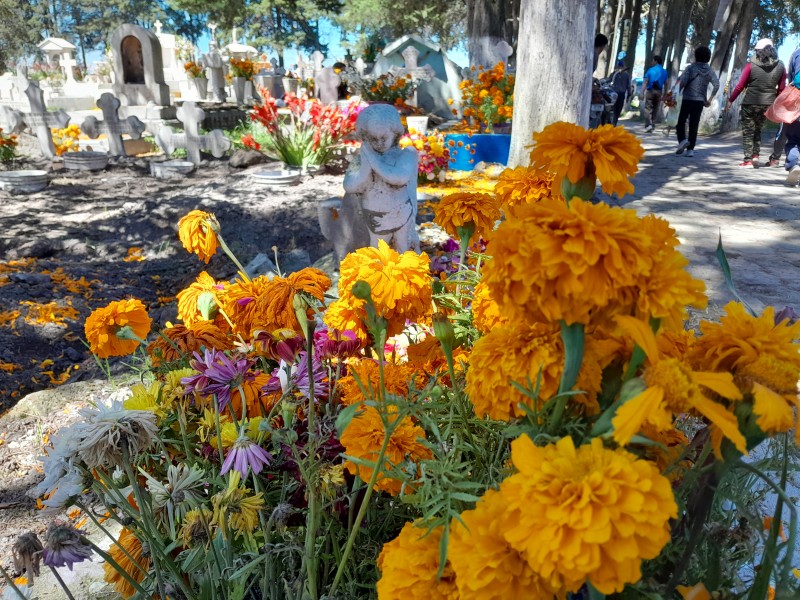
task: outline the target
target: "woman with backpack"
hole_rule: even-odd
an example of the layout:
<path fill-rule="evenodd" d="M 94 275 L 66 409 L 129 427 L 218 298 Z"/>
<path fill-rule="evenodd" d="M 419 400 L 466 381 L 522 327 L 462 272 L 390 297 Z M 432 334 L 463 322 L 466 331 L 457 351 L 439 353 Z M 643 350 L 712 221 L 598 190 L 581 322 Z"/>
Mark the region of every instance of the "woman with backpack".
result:
<path fill-rule="evenodd" d="M 704 107 L 709 107 L 719 88 L 719 81 L 716 74 L 709 64 L 711 53 L 709 47 L 701 46 L 695 50 L 695 62 L 686 68 L 676 84 L 678 89 L 682 94 L 682 100 L 676 128 L 678 143 L 676 154 L 680 155 L 684 153 L 688 157 L 693 157 L 701 115 Z M 708 95 L 709 83 L 713 85 L 710 99 Z M 688 119 L 689 125 L 688 140 L 686 134 L 686 123 Z"/>

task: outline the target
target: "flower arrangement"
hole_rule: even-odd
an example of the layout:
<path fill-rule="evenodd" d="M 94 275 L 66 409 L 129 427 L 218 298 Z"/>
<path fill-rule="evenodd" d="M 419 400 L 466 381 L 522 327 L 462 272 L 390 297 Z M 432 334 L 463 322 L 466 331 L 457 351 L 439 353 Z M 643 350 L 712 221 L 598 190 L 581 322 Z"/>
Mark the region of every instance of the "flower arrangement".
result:
<path fill-rule="evenodd" d="M 133 298 L 97 308 L 85 323 L 88 343 L 97 356 L 138 356 L 150 366 L 127 400 L 85 409 L 82 420 L 54 435 L 36 491 L 48 512 L 74 505 L 105 532 L 98 514 L 124 525 L 106 553 L 73 525 L 55 520 L 42 540 L 30 533 L 13 546 L 16 568 L 37 574 L 40 561 L 52 568 L 77 564 L 98 554 L 109 582 L 125 597 L 246 598 L 463 598 L 467 599 L 664 598 L 759 597 L 796 598 L 800 582 L 791 572 L 797 520 L 785 489 L 798 422 L 796 384 L 800 375 L 800 325 L 769 308 L 759 315 L 732 301 L 720 321 L 685 330 L 686 306 L 705 307 L 704 285 L 688 273 L 675 233 L 663 219 L 589 201 L 595 182 L 617 184 L 635 171 L 642 150 L 635 136 L 607 125 L 598 138 L 556 123 L 539 134 L 531 169 L 548 171 L 560 187 L 543 196 L 531 185 L 531 199 L 520 199 L 497 227 L 502 199 L 490 194 L 456 194 L 443 200 L 435 221 L 459 240 L 449 245 L 460 254 L 456 268 L 434 278 L 427 255 L 392 250 L 384 243 L 349 254 L 340 264 L 339 299 L 329 303 L 330 278 L 313 267 L 285 276 L 217 281 L 203 271 L 178 297 L 178 323 L 152 336 L 147 308 Z M 210 213 L 192 211 L 178 225 L 181 243 L 207 263 L 220 249 L 239 266 L 220 233 L 224 226 Z M 758 479 L 778 498 L 766 516 L 735 491 Z M 743 456 L 763 441 L 772 445 L 769 462 L 744 462 Z M 608 153 L 624 147 L 619 166 L 600 168 Z M 739 553 L 720 550 L 744 545 L 754 529 L 760 542 Z"/>
<path fill-rule="evenodd" d="M 417 84 L 410 75 L 399 76 L 392 73 L 387 73 L 374 78 L 361 78 L 349 72 L 347 82 L 365 101 L 384 102 L 399 106 L 406 106 L 406 101 L 414 94 Z"/>
<path fill-rule="evenodd" d="M 248 59 L 243 59 L 231 58 L 229 62 L 230 68 L 230 73 L 231 77 L 241 77 L 247 80 L 252 80 L 256 72 L 256 68 L 254 62 Z"/>
<path fill-rule="evenodd" d="M 433 181 L 444 182 L 447 170 L 450 163 L 450 152 L 443 135 L 438 132 L 422 134 L 412 130 L 400 139 L 399 144 L 401 148 L 412 146 L 417 150 L 419 158 L 418 174 L 420 183 L 427 183 Z"/>
<path fill-rule="evenodd" d="M 288 119 L 278 113 L 277 100 L 270 95 L 268 90 L 259 87 L 259 93 L 264 100 L 263 104 L 255 106 L 250 112 L 250 120 L 257 127 L 242 137 L 241 141 L 246 146 L 263 152 L 282 161 L 287 165 L 306 169 L 310 166 L 322 166 L 329 161 L 338 147 L 342 145 L 344 138 L 355 131 L 355 123 L 361 107 L 355 102 L 343 109 L 333 106 L 324 106 L 318 100 L 299 97 L 289 93 L 284 97 L 285 105 L 289 110 Z"/>
<path fill-rule="evenodd" d="M 65 128 L 57 129 L 55 128 L 51 130 L 57 157 L 69 152 L 78 151 L 79 147 L 77 142 L 81 133 L 80 128 L 77 124 L 72 124 Z"/>
<path fill-rule="evenodd" d="M 52 86 L 57 88 L 62 86 L 66 80 L 65 74 L 59 65 L 46 63 L 34 63 L 28 73 L 28 78 L 34 81 L 46 81 Z"/>
<path fill-rule="evenodd" d="M 500 62 L 491 69 L 485 70 L 481 67 L 472 67 L 473 77 L 464 79 L 459 85 L 462 95 L 462 113 L 465 118 L 474 118 L 491 133 L 495 125 L 510 122 L 513 116 L 513 95 L 515 78 L 513 74 L 506 74 L 504 62 Z"/>
<path fill-rule="evenodd" d="M 17 135 L 4 135 L 2 128 L 0 128 L 0 162 L 6 163 L 15 159 L 17 155 L 16 150 L 18 143 Z"/>
<path fill-rule="evenodd" d="M 189 61 L 184 64 L 184 69 L 188 77 L 192 79 L 205 78 L 205 66 L 199 63 L 193 61 Z"/>

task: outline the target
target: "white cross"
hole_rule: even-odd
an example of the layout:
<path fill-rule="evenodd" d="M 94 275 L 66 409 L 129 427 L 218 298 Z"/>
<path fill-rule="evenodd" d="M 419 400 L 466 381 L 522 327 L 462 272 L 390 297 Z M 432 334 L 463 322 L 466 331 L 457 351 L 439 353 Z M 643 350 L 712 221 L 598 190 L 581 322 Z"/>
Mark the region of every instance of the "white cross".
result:
<path fill-rule="evenodd" d="M 419 68 L 418 61 L 419 51 L 413 46 L 408 46 L 401 54 L 405 62 L 404 68 L 391 67 L 390 72 L 396 77 L 410 76 L 414 80 L 432 81 L 436 75 L 433 69 L 429 64 Z M 417 105 L 417 94 L 415 89 L 410 103 L 413 107 Z"/>
<path fill-rule="evenodd" d="M 237 43 L 237 29 L 234 25 L 234 27 L 232 27 L 232 43 Z"/>
<path fill-rule="evenodd" d="M 54 158 L 56 154 L 52 138 L 51 128 L 64 128 L 68 125 L 70 118 L 68 114 L 62 110 L 55 112 L 48 112 L 44 100 L 44 94 L 35 82 L 30 82 L 25 92 L 30 104 L 30 113 L 23 113 L 17 110 L 1 107 L 5 113 L 5 120 L 12 134 L 21 132 L 26 126 L 32 130 L 37 138 L 43 155 L 48 158 Z"/>
<path fill-rule="evenodd" d="M 156 35 L 160 35 L 161 33 L 162 28 L 163 24 L 159 21 L 161 20 L 156 20 L 153 24 L 154 27 L 156 32 Z"/>
<path fill-rule="evenodd" d="M 119 117 L 118 112 L 121 102 L 112 94 L 107 92 L 102 94 L 96 104 L 102 111 L 104 119 L 100 121 L 94 116 L 87 117 L 81 125 L 81 130 L 88 136 L 93 139 L 97 138 L 101 133 L 105 133 L 108 140 L 109 154 L 113 156 L 126 156 L 121 133 L 128 133 L 132 139 L 139 139 L 147 126 L 135 116 L 130 116 L 122 121 Z"/>
<path fill-rule="evenodd" d="M 166 154 L 170 154 L 177 148 L 185 148 L 187 152 L 187 159 L 199 166 L 201 160 L 200 151 L 205 150 L 209 151 L 217 158 L 221 158 L 231 146 L 230 140 L 218 128 L 205 135 L 199 135 L 199 127 L 205 116 L 205 112 L 193 102 L 185 102 L 177 111 L 176 117 L 184 124 L 184 133 L 175 133 L 170 127 L 161 127 L 156 137 L 157 144 Z"/>

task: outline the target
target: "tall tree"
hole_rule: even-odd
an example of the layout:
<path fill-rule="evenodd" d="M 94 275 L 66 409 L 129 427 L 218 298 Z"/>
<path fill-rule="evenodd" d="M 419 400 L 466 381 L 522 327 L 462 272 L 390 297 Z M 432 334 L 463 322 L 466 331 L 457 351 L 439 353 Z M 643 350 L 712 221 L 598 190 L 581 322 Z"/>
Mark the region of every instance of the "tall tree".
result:
<path fill-rule="evenodd" d="M 512 134 L 509 167 L 527 165 L 529 161 L 528 150 L 534 132 L 555 121 L 570 121 L 584 126 L 588 126 L 593 56 L 593 41 L 595 33 L 596 0 L 538 0 L 522 3 L 519 35 L 515 98 L 514 126 Z"/>
<path fill-rule="evenodd" d="M 0 69 L 4 69 L 10 66 L 17 60 L 36 51 L 36 44 L 41 41 L 41 33 L 45 27 L 45 23 L 48 19 L 48 7 L 46 3 L 33 0 L 20 3 L 16 0 L 0 0 Z"/>
<path fill-rule="evenodd" d="M 466 0 L 467 8 L 467 42 L 470 65 L 489 65 L 493 60 L 493 48 L 500 40 L 509 40 L 506 31 L 508 12 L 512 7 L 507 0 Z"/>

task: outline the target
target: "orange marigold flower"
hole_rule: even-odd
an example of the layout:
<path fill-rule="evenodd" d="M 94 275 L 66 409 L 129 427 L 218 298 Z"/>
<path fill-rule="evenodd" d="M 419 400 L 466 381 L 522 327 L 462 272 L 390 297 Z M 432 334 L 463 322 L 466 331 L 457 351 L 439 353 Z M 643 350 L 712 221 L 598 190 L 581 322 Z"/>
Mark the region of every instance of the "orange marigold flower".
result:
<path fill-rule="evenodd" d="M 545 198 L 560 196 L 557 189 L 553 194 L 552 187 L 554 176 L 542 170 L 530 167 L 518 167 L 514 169 L 505 169 L 501 174 L 494 191 L 501 205 L 506 209 L 525 203 L 533 203 Z"/>
<path fill-rule="evenodd" d="M 200 259 L 207 263 L 217 250 L 218 244 L 216 234 L 219 230 L 219 224 L 213 214 L 198 210 L 192 210 L 179 221 L 179 238 L 187 251 L 197 254 Z"/>
<path fill-rule="evenodd" d="M 201 348 L 228 350 L 234 347 L 224 331 L 221 331 L 212 321 L 199 321 L 189 326 L 175 325 L 162 331 L 163 337 L 159 336 L 147 346 L 147 352 L 150 357 L 152 366 L 156 368 L 165 363 L 171 363 L 192 356 L 192 352 L 201 352 Z"/>
<path fill-rule="evenodd" d="M 260 276 L 250 280 L 238 279 L 228 286 L 222 299 L 223 303 L 223 308 L 233 323 L 235 332 L 245 336 L 249 336 L 254 327 L 256 316 L 256 304 L 255 300 L 268 290 L 271 282 L 268 276 Z"/>
<path fill-rule="evenodd" d="M 244 392 L 247 410 L 246 415 L 249 418 L 262 417 L 268 414 L 279 397 L 279 395 L 267 395 L 261 389 L 268 384 L 270 379 L 269 375 L 259 372 L 252 381 L 244 381 L 241 387 Z M 231 392 L 231 405 L 235 414 L 239 417 L 242 413 L 241 396 L 240 390 L 237 389 Z"/>
<path fill-rule="evenodd" d="M 130 529 L 122 528 L 117 544 L 112 544 L 107 552 L 129 577 L 140 584 L 150 568 L 151 561 L 149 554 L 145 554 L 141 542 Z M 133 597 L 137 591 L 126 578 L 109 563 L 104 561 L 103 566 L 105 581 L 114 586 L 115 591 L 122 595 L 125 599 Z"/>
<path fill-rule="evenodd" d="M 298 322 L 293 303 L 296 293 L 308 294 L 324 305 L 324 295 L 331 285 L 331 279 L 319 269 L 308 267 L 284 277 L 274 277 L 269 283 L 265 283 L 260 295 L 255 298 L 252 328 L 271 332 L 278 329 L 291 329 L 300 333 L 301 328 Z M 309 318 L 313 318 L 313 311 L 310 307 L 307 312 Z"/>
<path fill-rule="evenodd" d="M 561 185 L 565 176 L 571 183 L 576 183 L 585 177 L 598 177 L 604 191 L 622 196 L 633 191 L 633 187 L 628 178 L 638 171 L 638 163 L 644 152 L 638 138 L 620 126 L 605 125 L 598 128 L 589 130 L 571 123 L 557 122 L 534 134 L 534 146 L 529 158 L 533 164 L 554 174 L 554 189 L 561 190 Z"/>
<path fill-rule="evenodd" d="M 329 329 L 341 331 L 352 331 L 362 343 L 367 343 L 369 334 L 363 320 L 365 317 L 364 307 L 365 301 L 348 296 L 348 298 L 337 300 L 330 304 L 325 312 L 324 321 Z"/>
<path fill-rule="evenodd" d="M 472 233 L 469 239 L 472 244 L 480 237 L 486 237 L 492 230 L 496 221 L 500 218 L 500 210 L 498 201 L 493 195 L 470 192 L 458 192 L 443 197 L 434 207 L 434 221 L 455 239 L 461 239 L 459 228 L 472 228 Z"/>
<path fill-rule="evenodd" d="M 90 345 L 92 352 L 100 358 L 106 358 L 114 356 L 123 356 L 133 353 L 139 345 L 139 341 L 121 338 L 117 335 L 124 327 L 129 327 L 135 336 L 141 339 L 146 338 L 150 331 L 152 320 L 148 315 L 145 306 L 138 298 L 112 302 L 105 307 L 99 308 L 92 312 L 85 322 L 85 334 Z"/>
<path fill-rule="evenodd" d="M 472 305 L 473 322 L 477 330 L 484 334 L 488 333 L 495 328 L 499 326 L 508 324 L 508 319 L 502 315 L 499 306 L 492 298 L 488 286 L 483 282 L 481 282 L 475 287 Z"/>
<path fill-rule="evenodd" d="M 347 314 L 348 309 L 363 316 L 363 302 L 352 296 L 351 290 L 358 281 L 365 281 L 370 287 L 372 300 L 378 314 L 388 321 L 388 338 L 404 330 L 406 319 L 415 322 L 428 318 L 432 311 L 431 302 L 432 294 L 428 255 L 408 251 L 400 255 L 381 239 L 378 248 L 370 247 L 363 248 L 349 254 L 341 261 L 339 287 L 340 299 L 332 304 L 331 309 L 338 304 L 346 304 L 347 308 L 336 307 L 333 318 L 326 313 L 325 321 L 328 326 L 343 331 L 349 329 L 340 317 Z"/>
<path fill-rule="evenodd" d="M 622 449 L 612 450 L 604 448 L 601 438 L 593 438 L 590 444 L 576 448 L 570 436 L 543 447 L 537 447 L 528 436 L 524 435 L 511 443 L 513 465 L 519 472 L 503 481 L 499 491 L 504 508 L 499 514 L 495 525 L 512 548 L 523 554 L 532 570 L 540 574 L 551 589 L 577 592 L 587 581 L 604 595 L 622 591 L 625 585 L 640 580 L 642 561 L 657 557 L 670 538 L 669 519 L 677 517 L 677 507 L 669 480 L 660 474 L 654 465 Z"/>
<path fill-rule="evenodd" d="M 401 492 L 403 481 L 389 476 L 386 472 L 400 467 L 412 482 L 417 477 L 415 472 L 410 472 L 411 465 L 419 461 L 432 458 L 432 452 L 419 440 L 424 440 L 426 436 L 422 428 L 414 424 L 410 417 L 406 417 L 397 425 L 397 408 L 389 406 L 384 408 L 387 412 L 393 431 L 384 456 L 384 464 L 376 479 L 375 488 L 396 495 Z M 385 430 L 381 415 L 375 407 L 364 406 L 363 411 L 353 418 L 341 436 L 340 440 L 345 449 L 345 454 L 352 457 L 375 462 L 378 456 L 384 440 Z M 359 477 L 369 483 L 374 469 L 347 460 L 344 465 L 350 473 Z"/>
<path fill-rule="evenodd" d="M 216 305 L 221 305 L 221 299 L 228 285 L 226 281 L 217 282 L 207 272 L 203 271 L 199 274 L 194 282 L 177 294 L 177 302 L 178 317 L 188 326 L 198 322 L 206 320 L 199 308 L 198 302 L 203 294 L 209 294 L 213 295 Z M 229 326 L 222 315 L 215 310 L 214 321 L 221 330 L 228 330 Z"/>
<path fill-rule="evenodd" d="M 417 527 L 412 523 L 406 523 L 398 536 L 384 545 L 377 562 L 378 568 L 381 572 L 381 578 L 377 583 L 378 600 L 459 600 L 459 594 L 455 581 L 455 576 L 450 565 L 446 564 L 441 577 L 438 577 L 439 563 L 439 548 L 443 527 L 439 526 L 428 532 L 422 527 Z"/>
<path fill-rule="evenodd" d="M 338 385 L 341 392 L 341 402 L 346 405 L 356 404 L 368 400 L 378 400 L 380 391 L 380 368 L 377 361 L 367 358 L 348 364 L 349 374 L 340 379 Z M 414 381 L 418 390 L 424 383 L 424 379 L 407 366 L 386 362 L 384 366 L 384 386 L 388 394 L 404 397 L 408 396 L 410 383 Z M 369 393 L 368 397 L 363 394 L 362 387 Z"/>

